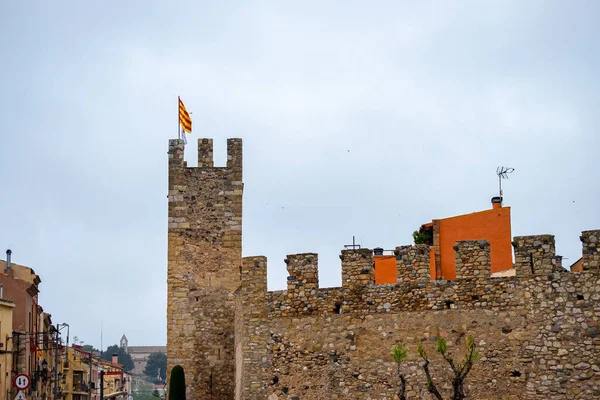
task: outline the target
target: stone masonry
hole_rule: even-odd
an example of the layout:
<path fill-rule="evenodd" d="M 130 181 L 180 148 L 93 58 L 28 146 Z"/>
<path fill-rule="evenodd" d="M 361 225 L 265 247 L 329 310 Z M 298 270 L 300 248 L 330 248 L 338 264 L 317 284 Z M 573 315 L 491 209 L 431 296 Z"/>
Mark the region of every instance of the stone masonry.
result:
<path fill-rule="evenodd" d="M 582 260 L 583 266 L 584 271 L 593 271 L 600 274 L 600 235 L 598 231 L 595 231 L 584 231 L 580 238 L 583 244 L 582 256 Z"/>
<path fill-rule="evenodd" d="M 421 244 L 423 245 L 409 246 L 400 246 L 396 247 L 395 252 L 397 263 L 397 277 L 399 282 L 407 283 L 428 282 L 430 279 L 430 251 L 429 246 Z"/>
<path fill-rule="evenodd" d="M 184 365 L 189 399 L 227 399 L 246 400 L 395 399 L 398 382 L 390 347 L 401 342 L 409 348 L 409 357 L 403 365 L 409 399 L 431 399 L 416 350 L 418 341 L 422 343 L 430 355 L 432 376 L 446 397 L 451 393 L 449 367 L 434 350 L 437 337 L 444 337 L 455 360 L 461 358 L 466 336 L 473 334 L 481 357 L 466 380 L 468 399 L 588 399 L 600 397 L 600 286 L 598 241 L 600 230 L 586 231 L 581 234 L 584 272 L 571 273 L 555 265 L 555 245 L 553 235 L 514 237 L 515 276 L 493 277 L 490 273 L 490 245 L 482 239 L 455 243 L 456 280 L 429 280 L 430 251 L 426 245 L 396 247 L 397 284 L 374 284 L 373 256 L 370 249 L 344 250 L 340 253 L 342 287 L 319 288 L 318 254 L 312 253 L 288 255 L 284 263 L 277 263 L 270 268 L 288 268 L 287 291 L 267 291 L 267 259 L 261 256 L 241 258 L 242 174 L 241 139 L 228 140 L 228 165 L 222 169 L 212 166 L 212 140 L 199 140 L 199 168 L 188 168 L 183 159 L 183 144 L 176 140 L 169 142 L 169 171 L 168 365 Z"/>
<path fill-rule="evenodd" d="M 533 274 L 539 274 L 550 273 L 554 271 L 555 261 L 555 243 L 553 235 L 540 235 L 536 236 L 530 236 L 514 237 L 513 244 L 515 259 L 515 271 L 517 276 L 525 276 Z"/>
<path fill-rule="evenodd" d="M 450 372 L 446 363 L 435 353 L 435 340 L 440 336 L 446 338 L 450 350 L 457 360 L 461 357 L 466 336 L 473 335 L 482 358 L 476 364 L 467 381 L 469 399 L 587 399 L 600 397 L 600 277 L 591 272 L 573 273 L 555 271 L 549 256 L 533 273 L 496 279 L 490 276 L 490 249 L 488 241 L 462 241 L 456 244 L 457 280 L 407 280 L 396 284 L 374 285 L 369 278 L 344 280 L 341 288 L 318 288 L 304 294 L 300 303 L 290 290 L 267 292 L 264 283 L 254 281 L 251 287 L 258 292 L 243 292 L 252 299 L 265 299 L 260 308 L 266 317 L 245 321 L 252 326 L 236 333 L 244 337 L 248 331 L 261 333 L 252 337 L 257 352 L 245 346 L 236 367 L 251 380 L 254 389 L 241 391 L 236 399 L 344 399 L 394 399 L 397 383 L 395 365 L 389 355 L 394 343 L 403 342 L 410 350 L 409 358 L 403 367 L 408 383 L 408 396 L 412 399 L 432 399 L 425 389 L 426 380 L 416 353 L 416 342 L 423 343 L 432 359 L 432 375 L 447 397 L 450 393 Z M 365 248 L 351 254 L 352 250 L 342 250 L 342 277 L 345 270 L 364 272 L 358 276 L 371 274 L 372 259 Z M 404 265 L 411 253 L 413 263 L 429 265 L 429 253 L 416 246 L 402 246 L 398 252 L 404 254 L 399 264 Z M 303 261 L 306 255 L 287 256 L 288 271 L 296 270 L 296 265 L 290 266 L 291 260 Z M 533 243 L 551 243 L 553 236 L 531 237 Z M 262 258 L 259 268 L 266 268 L 266 260 Z M 262 277 L 264 273 L 247 274 Z M 243 360 L 254 360 L 251 365 Z M 244 314 L 242 307 L 236 313 Z"/>
<path fill-rule="evenodd" d="M 475 278 L 490 279 L 490 267 L 491 263 L 490 258 L 490 243 L 484 240 L 459 241 L 454 247 L 456 264 L 456 279 L 467 278 Z"/>
<path fill-rule="evenodd" d="M 168 286 L 167 341 L 168 370 L 178 363 L 184 367 L 189 399 L 232 399 L 234 395 L 234 292 L 240 284 L 242 223 L 242 139 L 229 139 L 227 143 L 227 167 L 213 167 L 213 143 L 211 139 L 198 139 L 198 168 L 188 168 L 184 158 L 184 145 L 182 140 L 169 141 L 168 246 Z"/>

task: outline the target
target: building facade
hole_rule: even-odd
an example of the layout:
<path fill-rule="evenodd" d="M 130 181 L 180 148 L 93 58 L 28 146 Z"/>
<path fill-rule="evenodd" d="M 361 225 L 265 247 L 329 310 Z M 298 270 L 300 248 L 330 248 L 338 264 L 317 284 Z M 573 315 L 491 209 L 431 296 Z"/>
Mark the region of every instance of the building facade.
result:
<path fill-rule="evenodd" d="M 10 301 L 2 299 L 0 294 L 0 392 L 3 400 L 8 400 L 12 386 L 12 335 L 13 329 L 12 325 L 13 319 L 13 309 L 15 308 L 15 304 Z"/>
<path fill-rule="evenodd" d="M 26 397 L 32 400 L 52 398 L 56 396 L 60 397 L 63 384 L 62 376 L 64 349 L 62 335 L 65 326 L 53 324 L 51 315 L 43 310 L 38 301 L 39 287 L 41 280 L 34 270 L 28 267 L 13 263 L 11 259 L 12 252 L 8 249 L 6 261 L 0 260 L 0 300 L 5 306 L 12 303 L 12 312 L 11 321 L 7 320 L 7 314 L 3 313 L 0 322 L 2 341 L 0 345 L 0 355 L 4 355 L 3 369 L 6 364 L 6 371 L 1 373 L 5 381 L 2 395 L 10 400 L 17 395 L 17 391 L 12 384 L 12 379 L 19 374 L 27 374 L 30 378 L 30 386 L 25 392 Z M 5 330 L 10 325 L 10 332 Z"/>
<path fill-rule="evenodd" d="M 128 352 L 131 356 L 134 363 L 134 368 L 131 372 L 132 374 L 143 375 L 146 367 L 149 356 L 154 353 L 160 353 L 167 354 L 167 346 L 129 346 L 129 350 Z"/>
<path fill-rule="evenodd" d="M 13 377 L 21 373 L 27 374 L 31 379 L 31 385 L 27 392 L 33 397 L 40 397 L 49 390 L 49 380 L 42 380 L 43 367 L 48 365 L 48 359 L 50 348 L 44 348 L 44 332 L 43 327 L 45 315 L 42 308 L 38 303 L 39 284 L 41 280 L 34 270 L 28 267 L 13 263 L 10 259 L 11 254 L 9 249 L 6 261 L 0 261 L 0 286 L 2 294 L 2 298 L 13 303 L 11 343 L 12 360 L 9 373 Z M 16 391 L 11 385 L 9 397 L 16 395 Z"/>
<path fill-rule="evenodd" d="M 63 356 L 65 360 L 62 366 L 62 376 L 61 397 L 65 400 L 100 400 L 101 393 L 100 393 L 102 381 L 104 383 L 103 390 L 103 395 L 104 399 L 109 399 L 114 398 L 118 400 L 126 400 L 131 393 L 131 375 L 125 372 L 123 365 L 119 364 L 116 356 L 110 361 L 100 359 L 91 352 L 86 351 L 80 346 L 74 345 L 65 349 L 65 353 Z M 103 372 L 104 378 L 101 377 Z"/>
<path fill-rule="evenodd" d="M 131 356 L 134 363 L 134 368 L 131 372 L 132 375 L 144 375 L 144 371 L 146 367 L 148 359 L 152 353 L 162 353 L 166 355 L 167 351 L 167 346 L 129 346 L 127 337 L 124 333 L 120 341 L 120 347 L 124 349 L 126 353 L 127 353 Z"/>

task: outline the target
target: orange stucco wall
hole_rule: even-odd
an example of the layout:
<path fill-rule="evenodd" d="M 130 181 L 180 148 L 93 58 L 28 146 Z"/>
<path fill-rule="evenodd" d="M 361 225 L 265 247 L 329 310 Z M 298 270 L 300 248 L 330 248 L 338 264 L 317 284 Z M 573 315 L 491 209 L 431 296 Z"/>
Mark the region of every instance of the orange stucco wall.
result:
<path fill-rule="evenodd" d="M 512 268 L 512 257 L 510 207 L 502 207 L 475 213 L 448 218 L 439 220 L 440 230 L 440 251 L 441 271 L 444 279 L 452 280 L 456 278 L 454 246 L 457 241 L 466 240 L 476 240 L 483 239 L 490 242 L 491 260 L 491 272 L 507 270 Z M 432 276 L 435 276 L 435 268 L 432 268 Z"/>
<path fill-rule="evenodd" d="M 570 271 L 573 272 L 583 272 L 583 267 L 582 258 L 580 258 L 580 259 L 570 266 Z"/>
<path fill-rule="evenodd" d="M 375 267 L 374 271 L 375 281 L 376 284 L 397 283 L 397 274 L 396 259 L 395 255 L 383 255 L 381 256 L 373 256 L 373 259 Z"/>

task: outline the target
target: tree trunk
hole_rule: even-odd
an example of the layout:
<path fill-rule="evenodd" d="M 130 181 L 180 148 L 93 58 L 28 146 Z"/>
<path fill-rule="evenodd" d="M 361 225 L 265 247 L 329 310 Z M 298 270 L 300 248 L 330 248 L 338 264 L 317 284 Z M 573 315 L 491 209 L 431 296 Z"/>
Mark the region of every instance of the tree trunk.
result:
<path fill-rule="evenodd" d="M 405 377 L 403 374 L 399 374 L 399 377 L 401 381 L 401 385 L 398 395 L 399 400 L 406 400 L 406 382 Z"/>
<path fill-rule="evenodd" d="M 430 361 L 426 359 L 422 366 L 426 375 L 427 381 L 427 388 L 430 393 L 438 400 L 443 400 L 443 398 L 437 388 L 433 382 L 428 366 Z"/>
<path fill-rule="evenodd" d="M 464 400 L 466 396 L 465 397 L 464 388 L 464 384 L 463 380 L 458 377 L 457 377 L 452 381 L 453 391 L 453 400 Z"/>

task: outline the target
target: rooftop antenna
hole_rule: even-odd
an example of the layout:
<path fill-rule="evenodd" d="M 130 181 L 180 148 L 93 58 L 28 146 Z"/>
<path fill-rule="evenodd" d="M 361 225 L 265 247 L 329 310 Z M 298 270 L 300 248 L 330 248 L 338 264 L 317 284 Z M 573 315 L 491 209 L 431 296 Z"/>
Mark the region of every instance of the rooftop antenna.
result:
<path fill-rule="evenodd" d="M 357 248 L 361 249 L 361 245 L 355 243 L 355 236 L 353 236 L 353 241 L 351 245 L 345 245 L 343 246 L 347 249 L 352 248 L 354 251 Z"/>
<path fill-rule="evenodd" d="M 499 179 L 499 194 L 502 199 L 503 193 L 501 184 L 502 180 L 503 179 L 508 179 L 508 174 L 512 173 L 514 170 L 514 168 L 501 166 L 497 168 L 496 173 Z"/>

